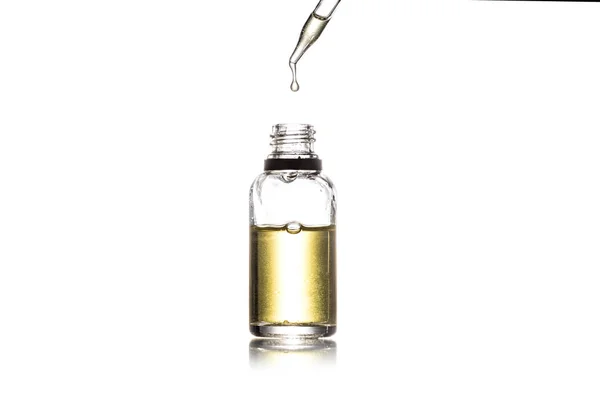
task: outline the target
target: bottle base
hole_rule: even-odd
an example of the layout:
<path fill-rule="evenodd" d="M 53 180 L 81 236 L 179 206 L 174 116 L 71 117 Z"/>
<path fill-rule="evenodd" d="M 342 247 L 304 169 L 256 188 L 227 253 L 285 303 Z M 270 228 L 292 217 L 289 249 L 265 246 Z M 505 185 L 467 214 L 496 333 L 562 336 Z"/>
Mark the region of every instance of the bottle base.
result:
<path fill-rule="evenodd" d="M 259 337 L 282 338 L 306 338 L 308 339 L 313 338 L 330 337 L 336 333 L 336 326 L 332 325 L 254 325 L 250 324 L 250 332 L 254 335 Z"/>

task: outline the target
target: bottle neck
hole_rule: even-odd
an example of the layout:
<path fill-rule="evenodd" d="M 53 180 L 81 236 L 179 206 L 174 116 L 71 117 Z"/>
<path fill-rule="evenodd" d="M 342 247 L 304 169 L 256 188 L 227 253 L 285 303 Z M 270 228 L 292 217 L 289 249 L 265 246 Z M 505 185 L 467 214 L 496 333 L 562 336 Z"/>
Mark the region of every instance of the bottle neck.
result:
<path fill-rule="evenodd" d="M 314 152 L 315 132 L 313 126 L 306 124 L 280 124 L 273 126 L 271 137 L 271 153 L 267 159 L 318 159 L 318 155 Z"/>

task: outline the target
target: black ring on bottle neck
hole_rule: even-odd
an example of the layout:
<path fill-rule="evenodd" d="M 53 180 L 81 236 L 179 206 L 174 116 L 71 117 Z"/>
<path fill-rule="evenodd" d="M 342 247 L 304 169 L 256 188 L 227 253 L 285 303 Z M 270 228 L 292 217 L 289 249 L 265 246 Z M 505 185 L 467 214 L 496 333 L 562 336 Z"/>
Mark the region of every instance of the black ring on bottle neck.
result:
<path fill-rule="evenodd" d="M 266 159 L 264 165 L 264 170 L 267 171 L 290 170 L 298 170 L 321 171 L 322 169 L 322 161 L 319 159 Z"/>

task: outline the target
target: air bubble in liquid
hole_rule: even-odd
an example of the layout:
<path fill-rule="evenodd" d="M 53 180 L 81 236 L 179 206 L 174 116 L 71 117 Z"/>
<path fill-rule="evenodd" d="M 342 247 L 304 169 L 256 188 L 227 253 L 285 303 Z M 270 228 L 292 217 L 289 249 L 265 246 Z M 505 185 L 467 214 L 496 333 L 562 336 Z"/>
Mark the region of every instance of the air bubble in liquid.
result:
<path fill-rule="evenodd" d="M 287 232 L 291 234 L 296 234 L 300 232 L 302 228 L 302 226 L 300 223 L 296 222 L 293 222 L 288 224 L 287 223 L 286 228 Z"/>

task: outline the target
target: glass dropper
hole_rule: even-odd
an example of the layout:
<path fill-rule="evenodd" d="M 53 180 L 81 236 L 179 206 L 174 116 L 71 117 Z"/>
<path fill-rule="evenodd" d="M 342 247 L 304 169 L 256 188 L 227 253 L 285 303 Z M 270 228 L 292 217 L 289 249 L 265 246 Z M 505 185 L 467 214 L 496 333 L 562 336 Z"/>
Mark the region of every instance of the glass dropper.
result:
<path fill-rule="evenodd" d="M 341 0 L 321 0 L 312 13 L 324 19 L 330 19 L 333 13 Z"/>
<path fill-rule="evenodd" d="M 306 22 L 302 29 L 298 43 L 293 53 L 290 58 L 289 63 L 293 76 L 293 81 L 291 87 L 292 91 L 297 92 L 299 88 L 296 75 L 296 65 L 297 63 L 312 44 L 316 42 L 327 25 L 335 10 L 341 0 L 320 0 L 320 1 Z"/>

